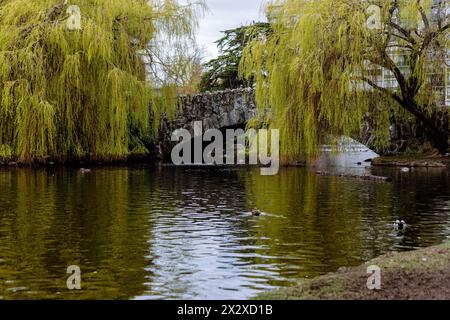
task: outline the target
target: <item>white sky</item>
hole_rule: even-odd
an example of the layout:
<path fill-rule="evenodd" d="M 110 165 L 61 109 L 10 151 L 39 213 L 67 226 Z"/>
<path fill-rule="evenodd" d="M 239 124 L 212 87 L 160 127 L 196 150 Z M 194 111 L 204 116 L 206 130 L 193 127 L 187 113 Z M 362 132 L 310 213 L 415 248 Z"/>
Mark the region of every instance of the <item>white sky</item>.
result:
<path fill-rule="evenodd" d="M 197 41 L 199 45 L 204 51 L 205 60 L 207 61 L 213 58 L 217 57 L 218 52 L 215 41 L 222 37 L 221 31 L 238 27 L 242 25 L 248 24 L 254 21 L 260 21 L 265 20 L 264 10 L 264 4 L 267 2 L 263 0 L 206 0 L 209 10 L 200 22 L 200 26 L 197 37 Z"/>

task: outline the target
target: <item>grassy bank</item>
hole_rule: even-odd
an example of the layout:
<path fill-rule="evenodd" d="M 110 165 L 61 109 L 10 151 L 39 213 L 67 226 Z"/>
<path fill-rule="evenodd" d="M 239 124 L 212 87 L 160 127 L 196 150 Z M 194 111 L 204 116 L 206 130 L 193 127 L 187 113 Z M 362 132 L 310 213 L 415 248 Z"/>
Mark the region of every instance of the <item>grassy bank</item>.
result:
<path fill-rule="evenodd" d="M 329 299 L 348 300 L 361 299 L 366 300 L 389 299 L 450 299 L 450 241 L 442 245 L 405 253 L 390 253 L 375 259 L 355 268 L 342 268 L 338 272 L 325 275 L 314 279 L 302 281 L 295 286 L 282 289 L 260 295 L 256 299 L 280 300 Z M 368 279 L 367 266 L 376 265 L 381 268 L 381 278 L 382 288 L 378 291 L 372 291 L 366 288 Z"/>
<path fill-rule="evenodd" d="M 372 160 L 372 166 L 403 167 L 450 167 L 450 156 L 424 155 L 403 155 L 399 156 L 394 156 L 380 157 Z"/>

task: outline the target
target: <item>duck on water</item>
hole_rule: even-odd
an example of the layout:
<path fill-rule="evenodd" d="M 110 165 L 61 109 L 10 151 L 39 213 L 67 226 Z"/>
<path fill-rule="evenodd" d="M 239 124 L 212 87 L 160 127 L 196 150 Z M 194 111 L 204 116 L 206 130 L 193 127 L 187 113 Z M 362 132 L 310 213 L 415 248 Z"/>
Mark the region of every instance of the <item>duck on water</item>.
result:
<path fill-rule="evenodd" d="M 396 220 L 394 224 L 394 228 L 398 230 L 402 230 L 406 229 L 407 225 L 405 221 L 403 220 Z"/>
<path fill-rule="evenodd" d="M 255 208 L 252 210 L 252 215 L 258 217 L 261 215 L 261 211 L 259 209 Z"/>

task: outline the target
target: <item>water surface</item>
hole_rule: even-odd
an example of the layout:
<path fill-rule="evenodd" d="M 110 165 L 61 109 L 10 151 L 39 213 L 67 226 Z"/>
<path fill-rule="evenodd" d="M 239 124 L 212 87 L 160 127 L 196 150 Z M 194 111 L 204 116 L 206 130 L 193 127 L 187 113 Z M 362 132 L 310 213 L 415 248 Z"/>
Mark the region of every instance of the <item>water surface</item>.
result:
<path fill-rule="evenodd" d="M 179 168 L 174 167 L 93 169 L 90 174 L 82 174 L 76 170 L 0 170 L 0 298 L 7 299 L 240 299 L 250 298 L 261 292 L 293 284 L 296 280 L 335 271 L 342 266 L 353 266 L 390 251 L 402 251 L 441 243 L 450 236 L 450 179 L 448 170 L 426 169 L 403 173 L 398 169 L 369 169 L 356 165 L 353 169 L 393 177 L 394 183 L 374 182 L 318 176 L 304 168 L 282 169 L 276 177 L 262 177 L 258 168 L 213 169 Z M 71 265 L 80 265 L 82 272 L 82 291 L 66 290 L 66 268 Z M 395 231 L 390 224 L 397 219 L 405 219 L 411 226 L 404 232 Z M 249 213 L 256 206 L 265 213 L 260 217 L 254 217 Z"/>

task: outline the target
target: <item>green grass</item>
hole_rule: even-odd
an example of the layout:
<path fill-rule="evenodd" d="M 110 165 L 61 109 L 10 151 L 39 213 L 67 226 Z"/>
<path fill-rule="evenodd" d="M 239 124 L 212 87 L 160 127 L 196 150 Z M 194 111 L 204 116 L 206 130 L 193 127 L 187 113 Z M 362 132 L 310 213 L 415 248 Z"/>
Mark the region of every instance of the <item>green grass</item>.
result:
<path fill-rule="evenodd" d="M 390 253 L 370 261 L 358 267 L 352 268 L 345 268 L 344 270 L 318 277 L 314 279 L 302 280 L 297 285 L 262 294 L 256 297 L 257 300 L 308 300 L 331 299 L 345 300 L 362 299 L 408 299 L 421 298 L 425 299 L 442 298 L 449 298 L 450 284 L 447 280 L 450 278 L 450 241 L 445 244 L 420 250 L 402 253 Z M 378 291 L 370 291 L 366 285 L 368 277 L 367 266 L 376 265 L 382 269 L 382 289 Z"/>

